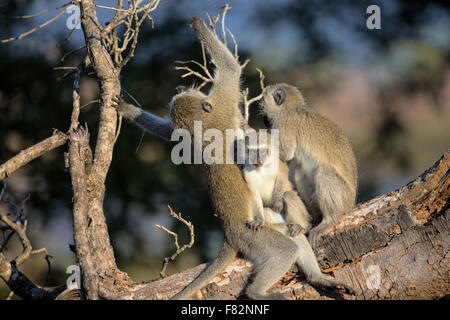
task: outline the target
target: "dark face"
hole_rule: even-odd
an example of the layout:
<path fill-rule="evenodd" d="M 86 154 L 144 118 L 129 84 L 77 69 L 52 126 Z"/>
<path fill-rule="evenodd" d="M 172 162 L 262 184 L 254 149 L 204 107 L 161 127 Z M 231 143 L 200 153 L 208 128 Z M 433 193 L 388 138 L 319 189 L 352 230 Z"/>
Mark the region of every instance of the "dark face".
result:
<path fill-rule="evenodd" d="M 287 94 L 284 87 L 279 85 L 273 85 L 266 87 L 263 94 L 263 98 L 259 106 L 259 111 L 264 115 L 263 117 L 264 125 L 269 129 L 273 127 L 273 119 L 276 118 L 279 113 L 284 106 L 286 99 Z"/>

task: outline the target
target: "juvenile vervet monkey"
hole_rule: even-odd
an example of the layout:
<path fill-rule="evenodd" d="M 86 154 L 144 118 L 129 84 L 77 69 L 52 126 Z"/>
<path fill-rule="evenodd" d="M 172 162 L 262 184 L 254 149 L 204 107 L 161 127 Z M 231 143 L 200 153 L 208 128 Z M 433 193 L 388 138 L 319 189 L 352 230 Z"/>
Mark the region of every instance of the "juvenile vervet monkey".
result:
<path fill-rule="evenodd" d="M 309 263 L 304 255 L 299 255 L 299 245 L 288 237 L 275 229 L 264 227 L 255 232 L 246 227 L 245 223 L 250 212 L 258 209 L 252 197 L 249 188 L 236 164 L 222 164 L 214 163 L 202 165 L 207 178 L 213 208 L 221 223 L 224 233 L 224 240 L 219 254 L 207 268 L 192 282 L 172 299 L 188 299 L 235 259 L 238 253 L 255 265 L 255 272 L 252 283 L 246 287 L 247 297 L 254 299 L 283 299 L 284 295 L 268 291 L 289 269 L 296 260 L 305 265 Z M 117 110 L 125 117 L 133 121 L 146 130 L 169 141 L 174 129 L 186 129 L 193 135 L 195 121 L 202 121 L 202 130 L 214 128 L 223 132 L 227 129 L 239 130 L 245 122 L 239 107 L 242 97 L 240 87 L 241 66 L 224 44 L 219 40 L 198 16 L 190 19 L 190 25 L 204 44 L 216 67 L 213 84 L 208 96 L 193 88 L 185 90 L 181 89 L 170 101 L 170 118 L 164 119 L 118 100 Z M 232 145 L 224 145 L 227 151 Z M 343 286 L 334 287 L 338 290 L 342 290 Z M 202 144 L 202 149 L 206 146 Z"/>
<path fill-rule="evenodd" d="M 309 239 L 313 245 L 342 215 L 348 212 L 354 207 L 357 188 L 357 170 L 355 156 L 348 140 L 340 128 L 318 112 L 307 106 L 301 93 L 296 87 L 282 83 L 269 86 L 265 88 L 261 105 L 262 112 L 265 116 L 265 122 L 270 124 L 272 128 L 279 129 L 280 149 L 280 159 L 289 163 L 290 176 L 295 182 L 297 191 L 311 214 L 322 218 L 321 222 L 309 231 Z"/>
<path fill-rule="evenodd" d="M 243 175 L 258 206 L 258 210 L 252 212 L 246 224 L 249 228 L 257 230 L 263 225 L 266 225 L 276 229 L 278 223 L 287 224 L 290 236 L 294 237 L 301 233 L 305 233 L 311 228 L 310 216 L 296 191 L 294 191 L 292 182 L 289 180 L 287 164 L 280 160 L 277 153 L 272 149 L 271 137 L 268 134 L 266 141 L 253 141 L 246 135 L 242 142 L 244 144 L 242 164 L 238 161 L 238 163 L 241 168 Z M 238 144 L 236 144 L 235 153 L 239 161 L 239 151 Z"/>
<path fill-rule="evenodd" d="M 311 226 L 311 218 L 298 194 L 294 189 L 288 175 L 288 165 L 279 159 L 278 154 L 272 150 L 273 146 L 270 142 L 270 135 L 265 143 L 252 143 L 248 140 L 244 139 L 245 146 L 244 163 L 240 166 L 244 177 L 259 207 L 258 212 L 252 211 L 254 216 L 245 224 L 252 229 L 257 230 L 263 225 L 274 229 L 293 238 L 299 249 L 298 253 L 302 258 L 296 261 L 298 267 L 305 275 L 307 282 L 320 288 L 352 293 L 354 291 L 349 287 L 324 276 L 320 269 L 315 255 L 305 235 Z M 240 152 L 236 146 L 235 153 Z"/>

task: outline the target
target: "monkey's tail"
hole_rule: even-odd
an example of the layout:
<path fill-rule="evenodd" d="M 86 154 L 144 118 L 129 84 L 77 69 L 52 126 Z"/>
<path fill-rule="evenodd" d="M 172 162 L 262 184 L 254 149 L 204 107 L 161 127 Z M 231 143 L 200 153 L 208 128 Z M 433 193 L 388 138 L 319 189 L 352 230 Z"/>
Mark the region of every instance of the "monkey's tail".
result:
<path fill-rule="evenodd" d="M 180 292 L 171 298 L 171 300 L 185 300 L 190 298 L 191 296 L 205 285 L 216 275 L 233 261 L 236 257 L 237 251 L 228 244 L 227 241 L 224 241 L 221 249 L 217 257 L 213 261 L 202 273 Z"/>

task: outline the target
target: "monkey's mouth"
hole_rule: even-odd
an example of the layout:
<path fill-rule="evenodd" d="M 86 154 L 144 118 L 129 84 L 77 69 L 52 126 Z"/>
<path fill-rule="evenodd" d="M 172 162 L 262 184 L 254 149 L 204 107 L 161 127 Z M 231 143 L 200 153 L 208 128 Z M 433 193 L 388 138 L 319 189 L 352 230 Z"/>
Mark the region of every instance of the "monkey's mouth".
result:
<path fill-rule="evenodd" d="M 272 120 L 267 117 L 269 116 L 264 116 L 263 119 L 264 124 L 267 128 L 271 128 L 273 124 Z"/>

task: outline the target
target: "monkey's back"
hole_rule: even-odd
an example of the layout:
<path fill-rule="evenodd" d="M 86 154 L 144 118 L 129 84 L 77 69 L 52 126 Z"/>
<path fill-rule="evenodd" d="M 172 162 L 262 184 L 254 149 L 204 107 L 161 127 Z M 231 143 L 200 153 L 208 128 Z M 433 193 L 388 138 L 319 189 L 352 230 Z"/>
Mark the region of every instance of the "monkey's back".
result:
<path fill-rule="evenodd" d="M 304 166 L 311 166 L 307 170 L 311 169 L 319 164 L 328 166 L 335 169 L 340 176 L 345 180 L 348 186 L 356 192 L 357 178 L 357 172 L 356 161 L 353 150 L 349 142 L 342 129 L 333 122 L 315 110 L 307 107 L 299 107 L 286 116 L 296 118 L 289 122 L 296 125 L 296 128 L 289 128 L 296 132 L 297 148 L 295 156 Z M 282 128 L 280 128 L 280 140 L 283 135 Z"/>

